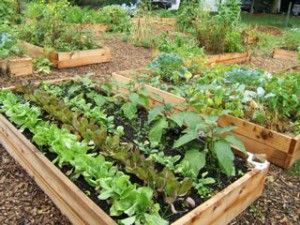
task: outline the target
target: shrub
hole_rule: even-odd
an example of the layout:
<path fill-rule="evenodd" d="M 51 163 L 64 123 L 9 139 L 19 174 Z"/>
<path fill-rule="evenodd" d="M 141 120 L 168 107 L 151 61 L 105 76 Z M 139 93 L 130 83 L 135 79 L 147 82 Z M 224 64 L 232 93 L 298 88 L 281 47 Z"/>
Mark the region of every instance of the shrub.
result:
<path fill-rule="evenodd" d="M 287 31 L 284 34 L 284 39 L 282 44 L 284 48 L 288 50 L 297 51 L 297 50 L 300 45 L 300 30 L 296 30 L 295 29 Z"/>

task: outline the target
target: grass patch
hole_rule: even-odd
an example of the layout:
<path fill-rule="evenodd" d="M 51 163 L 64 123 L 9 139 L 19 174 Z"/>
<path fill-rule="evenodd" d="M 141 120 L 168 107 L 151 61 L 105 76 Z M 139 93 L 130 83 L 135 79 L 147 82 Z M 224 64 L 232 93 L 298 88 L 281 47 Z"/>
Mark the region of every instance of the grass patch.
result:
<path fill-rule="evenodd" d="M 299 161 L 293 165 L 293 167 L 286 171 L 286 173 L 293 176 L 297 176 L 300 177 L 300 161 Z"/>
<path fill-rule="evenodd" d="M 285 28 L 285 24 L 286 16 L 284 15 L 263 14 L 256 15 L 252 15 L 248 13 L 242 13 L 242 22 L 249 25 L 256 25 L 275 26 L 281 28 Z M 300 17 L 298 16 L 291 16 L 289 22 L 288 27 L 300 27 Z"/>

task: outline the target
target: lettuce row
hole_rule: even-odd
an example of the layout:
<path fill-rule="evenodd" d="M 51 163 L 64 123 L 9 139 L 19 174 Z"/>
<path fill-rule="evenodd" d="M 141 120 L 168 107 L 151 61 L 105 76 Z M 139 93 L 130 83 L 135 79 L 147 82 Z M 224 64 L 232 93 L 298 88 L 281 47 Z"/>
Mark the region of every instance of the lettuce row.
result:
<path fill-rule="evenodd" d="M 60 166 L 70 163 L 74 168 L 74 173 L 78 178 L 81 174 L 91 186 L 100 191 L 99 199 L 104 200 L 110 200 L 111 204 L 110 213 L 111 216 L 118 216 L 125 214 L 129 217 L 119 222 L 126 225 L 135 224 L 146 224 L 150 225 L 161 224 L 167 224 L 169 223 L 158 215 L 159 205 L 153 203 L 153 190 L 148 187 L 139 187 L 129 181 L 130 177 L 117 169 L 111 162 L 107 162 L 103 156 L 99 155 L 89 154 L 90 147 L 86 143 L 77 141 L 77 136 L 70 133 L 65 129 L 61 129 L 56 125 L 49 122 L 41 120 L 41 112 L 39 108 L 32 106 L 10 91 L 4 91 L 0 93 L 0 113 L 5 113 L 7 117 L 19 127 L 21 131 L 28 129 L 33 133 L 32 141 L 41 147 L 44 146 L 49 147 L 50 151 L 57 154 L 57 158 L 54 160 Z"/>

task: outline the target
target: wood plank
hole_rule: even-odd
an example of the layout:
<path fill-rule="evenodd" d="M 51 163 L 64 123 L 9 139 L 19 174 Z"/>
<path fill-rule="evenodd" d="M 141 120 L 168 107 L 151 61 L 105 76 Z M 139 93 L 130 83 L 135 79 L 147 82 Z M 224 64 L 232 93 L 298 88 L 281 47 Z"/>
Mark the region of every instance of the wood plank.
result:
<path fill-rule="evenodd" d="M 273 58 L 278 59 L 282 59 L 289 60 L 293 61 L 298 62 L 298 53 L 295 51 L 291 51 L 278 48 L 275 48 L 273 51 Z"/>
<path fill-rule="evenodd" d="M 217 194 L 213 197 L 175 222 L 171 225 L 223 225 L 227 224 L 239 214 L 243 211 L 260 196 L 263 190 L 265 181 L 266 175 L 268 171 L 260 172 L 254 170 L 244 176 L 236 182 L 232 184 L 222 191 Z"/>
<path fill-rule="evenodd" d="M 9 60 L 11 59 L 3 60 L 1 63 L 1 72 L 5 75 L 12 76 L 10 77 L 19 76 L 32 75 L 33 71 L 33 68 L 32 59 L 26 56 L 15 59 Z"/>
<path fill-rule="evenodd" d="M 292 137 L 267 129 L 259 125 L 230 115 L 223 115 L 218 121 L 220 126 L 224 126 L 233 125 L 237 126 L 237 129 L 234 130 L 234 132 L 248 137 L 249 138 L 253 139 L 260 143 L 263 143 L 264 145 L 272 147 L 276 149 L 279 149 L 284 152 L 288 153 L 291 143 Z"/>
<path fill-rule="evenodd" d="M 66 68 L 87 65 L 99 63 L 108 62 L 110 61 L 112 57 L 110 49 L 106 47 L 102 47 L 104 48 L 97 49 L 80 51 L 70 52 L 49 52 L 47 56 L 55 68 Z M 18 46 L 29 54 L 30 56 L 35 57 L 39 57 L 43 55 L 44 53 L 43 48 L 42 48 L 23 41 L 18 43 Z"/>
<path fill-rule="evenodd" d="M 60 209 L 71 221 L 74 225 L 84 225 L 88 224 L 93 225 L 112 225 L 117 224 L 104 212 L 75 185 L 57 168 L 28 140 L 8 121 L 0 114 L 0 140 L 2 145 L 4 146 L 14 159 L 18 161 L 27 172 Z"/>
<path fill-rule="evenodd" d="M 66 68 L 86 65 L 99 63 L 108 62 L 112 59 L 112 57 L 110 49 L 106 47 L 104 47 L 104 48 L 92 50 L 79 51 L 70 53 L 59 53 L 58 58 L 58 63 L 57 68 Z"/>

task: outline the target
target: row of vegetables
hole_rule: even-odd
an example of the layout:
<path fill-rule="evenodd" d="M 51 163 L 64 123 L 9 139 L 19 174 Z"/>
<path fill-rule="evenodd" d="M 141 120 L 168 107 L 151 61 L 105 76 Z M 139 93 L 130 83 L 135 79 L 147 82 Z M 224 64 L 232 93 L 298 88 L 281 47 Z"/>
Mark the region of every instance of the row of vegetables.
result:
<path fill-rule="evenodd" d="M 248 170 L 243 159 L 235 157 L 230 146 L 234 146 L 244 153 L 247 153 L 241 141 L 234 136 L 225 133 L 235 128 L 235 126 L 217 127 L 217 116 L 204 116 L 190 111 L 172 112 L 174 105 L 164 104 L 151 108 L 149 94 L 144 88 L 136 90 L 131 87 L 127 87 L 130 91 L 125 98 L 108 83 L 96 84 L 86 77 L 78 81 L 63 83 L 59 85 L 53 85 L 43 84 L 38 87 L 18 87 L 16 92 L 2 91 L 0 95 L 0 111 L 23 132 L 30 137 L 33 143 L 46 154 L 51 153 L 57 156 L 53 161 L 60 169 L 70 165 L 72 170 L 68 174 L 74 181 L 83 176 L 86 183 L 91 186 L 101 202 L 110 206 L 108 213 L 122 224 L 168 224 L 198 205 L 214 193 L 223 188 L 241 176 Z"/>

